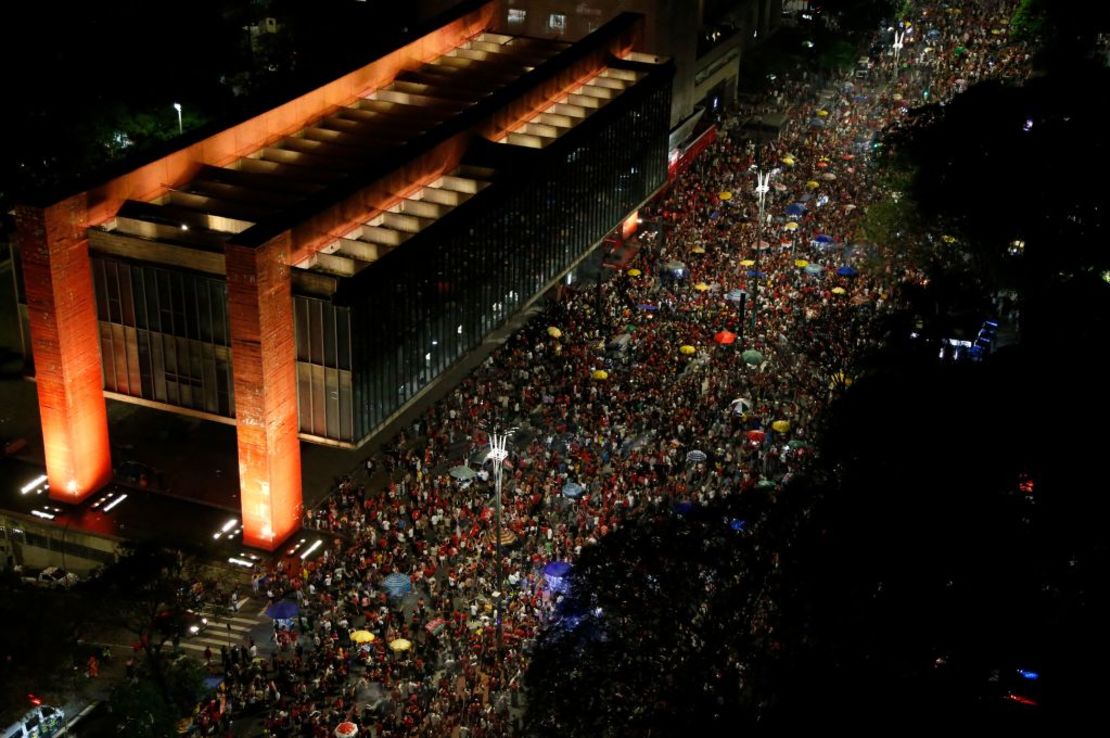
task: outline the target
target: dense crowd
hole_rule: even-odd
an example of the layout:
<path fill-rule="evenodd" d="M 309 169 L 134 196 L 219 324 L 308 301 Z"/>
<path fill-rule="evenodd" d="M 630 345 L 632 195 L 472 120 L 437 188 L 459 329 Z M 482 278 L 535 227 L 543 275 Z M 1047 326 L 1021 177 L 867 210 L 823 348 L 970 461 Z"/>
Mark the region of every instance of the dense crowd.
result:
<path fill-rule="evenodd" d="M 635 260 L 600 289 L 564 289 L 552 303 L 389 449 L 369 485 L 347 480 L 305 524 L 337 534 L 335 545 L 304 567 L 298 558 L 284 560 L 257 584 L 265 596 L 298 602 L 298 615 L 275 623 L 275 653 L 266 658 L 239 647 L 224 655 L 223 706 L 233 714 L 262 713 L 271 735 L 327 736 L 348 719 L 373 736 L 504 736 L 514 732 L 521 679 L 533 640 L 555 615 L 557 599 L 542 570 L 553 560 L 573 563 L 582 549 L 643 513 L 779 486 L 806 464 L 814 422 L 830 395 L 851 379 L 854 359 L 872 339 L 868 326 L 888 306 L 894 285 L 917 276 L 892 244 L 862 246 L 853 242 L 867 205 L 891 196 L 872 178 L 869 160 L 875 135 L 900 120 L 912 100 L 942 100 L 985 76 L 1017 77 L 1026 73 L 1028 50 L 1010 40 L 1003 26 L 1014 2 L 949 3 L 918 2 L 898 71 L 884 54 L 867 76 L 777 79 L 774 98 L 789 104 L 791 123 L 780 136 L 759 146 L 741 137 L 738 122 L 759 110 L 740 108 L 720 123 L 718 140 L 644 212 Z M 502 562 L 493 535 L 493 498 L 482 422 L 518 427 L 504 473 Z M 762 224 L 752 192 L 756 169 L 772 173 Z M 392 597 L 382 581 L 392 573 L 407 576 L 412 590 Z M 374 640 L 359 644 L 350 638 L 355 630 L 370 631 Z M 481 473 L 473 480 L 459 466 Z"/>

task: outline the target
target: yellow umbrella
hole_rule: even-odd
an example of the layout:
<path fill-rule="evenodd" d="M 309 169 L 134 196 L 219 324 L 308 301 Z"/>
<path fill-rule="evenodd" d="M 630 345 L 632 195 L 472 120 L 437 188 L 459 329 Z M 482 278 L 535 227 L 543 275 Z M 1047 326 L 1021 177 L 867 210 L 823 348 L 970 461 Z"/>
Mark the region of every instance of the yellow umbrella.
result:
<path fill-rule="evenodd" d="M 755 261 L 751 259 L 745 259 L 740 261 L 740 265 L 746 267 L 750 267 L 755 265 Z"/>
<path fill-rule="evenodd" d="M 803 268 L 808 266 L 809 262 L 804 259 L 797 259 L 794 261 L 794 265 L 799 268 Z"/>
<path fill-rule="evenodd" d="M 793 157 L 787 156 L 782 159 L 782 163 L 789 167 L 793 167 L 797 161 Z"/>
<path fill-rule="evenodd" d="M 829 387 L 834 390 L 837 386 L 846 387 L 852 386 L 853 378 L 847 375 L 843 372 L 838 372 L 832 376 Z"/>
<path fill-rule="evenodd" d="M 829 111 L 828 111 L 824 109 L 821 109 L 817 111 L 817 116 L 821 118 L 825 118 L 829 115 Z"/>
<path fill-rule="evenodd" d="M 838 295 L 842 295 L 846 294 L 846 290 L 842 287 L 837 286 L 839 287 L 835 287 L 830 291 L 834 294 Z"/>
<path fill-rule="evenodd" d="M 732 199 L 732 193 L 729 191 L 723 191 L 719 193 L 719 199 L 722 201 L 727 201 Z"/>
<path fill-rule="evenodd" d="M 695 246 L 691 249 L 691 253 L 696 254 L 702 254 L 706 253 L 705 247 L 700 246 Z"/>
<path fill-rule="evenodd" d="M 636 268 L 632 268 L 627 271 L 628 276 L 637 277 L 642 274 L 641 270 Z"/>
<path fill-rule="evenodd" d="M 955 243 L 957 239 L 950 235 L 946 234 L 942 236 L 942 241 L 947 244 L 951 244 Z"/>
<path fill-rule="evenodd" d="M 776 432 L 781 433 L 785 433 L 789 431 L 791 426 L 790 421 L 781 419 L 773 422 L 772 425 L 772 429 Z"/>
<path fill-rule="evenodd" d="M 807 181 L 805 186 L 809 189 L 813 190 L 819 188 L 819 184 L 815 179 Z"/>
<path fill-rule="evenodd" d="M 704 282 L 700 282 L 694 285 L 694 289 L 700 292 L 703 292 L 709 290 L 709 285 Z"/>
<path fill-rule="evenodd" d="M 593 371 L 591 375 L 593 379 L 598 380 L 606 380 L 609 376 L 608 372 L 602 369 L 598 369 Z"/>
<path fill-rule="evenodd" d="M 548 335 L 553 338 L 559 338 L 563 335 L 560 329 L 554 326 L 550 326 L 547 330 Z"/>
<path fill-rule="evenodd" d="M 375 640 L 374 634 L 366 630 L 356 630 L 351 633 L 350 636 L 351 641 L 357 643 L 369 643 Z"/>
<path fill-rule="evenodd" d="M 784 230 L 789 231 L 796 231 L 799 227 L 798 223 L 794 221 L 790 221 L 783 226 Z"/>
<path fill-rule="evenodd" d="M 682 345 L 679 349 L 680 353 L 687 355 L 691 355 L 697 352 L 696 351 L 695 347 L 691 345 Z"/>
<path fill-rule="evenodd" d="M 395 652 L 401 652 L 409 650 L 412 645 L 410 641 L 401 637 L 390 642 L 389 647 Z"/>

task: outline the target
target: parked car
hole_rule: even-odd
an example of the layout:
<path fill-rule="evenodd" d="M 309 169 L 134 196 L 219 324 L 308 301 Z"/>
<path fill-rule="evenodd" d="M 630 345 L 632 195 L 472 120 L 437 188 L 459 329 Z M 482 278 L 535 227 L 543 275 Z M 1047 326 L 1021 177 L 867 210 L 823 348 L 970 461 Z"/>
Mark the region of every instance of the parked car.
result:
<path fill-rule="evenodd" d="M 75 584 L 80 580 L 78 576 L 59 567 L 48 567 L 40 572 L 36 575 L 23 577 L 24 582 L 32 585 L 51 588 L 69 588 Z"/>

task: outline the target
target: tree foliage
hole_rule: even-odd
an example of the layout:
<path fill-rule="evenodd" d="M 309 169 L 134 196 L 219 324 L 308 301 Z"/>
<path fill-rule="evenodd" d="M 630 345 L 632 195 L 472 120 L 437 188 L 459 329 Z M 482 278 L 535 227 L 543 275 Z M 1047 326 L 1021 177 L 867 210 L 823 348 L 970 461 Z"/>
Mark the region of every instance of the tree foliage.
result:
<path fill-rule="evenodd" d="M 584 551 L 575 566 L 573 590 L 559 606 L 560 620 L 540 640 L 526 679 L 529 695 L 526 732 L 538 736 L 627 736 L 672 735 L 687 730 L 709 736 L 755 722 L 769 696 L 774 646 L 770 628 L 771 550 L 752 545 L 756 534 L 769 538 L 769 502 L 758 492 L 746 498 L 676 513 L 665 509 L 652 519 L 636 522 L 607 535 L 600 543 Z"/>
<path fill-rule="evenodd" d="M 76 640 L 71 614 L 79 607 L 80 599 L 76 594 L 61 590 L 40 589 L 11 581 L 0 583 L 0 651 L 0 682 L 5 686 L 0 691 L 0 724 L 5 725 L 31 708 L 28 695 L 33 694 L 49 704 L 63 704 L 65 695 L 73 689 L 74 663 Z"/>

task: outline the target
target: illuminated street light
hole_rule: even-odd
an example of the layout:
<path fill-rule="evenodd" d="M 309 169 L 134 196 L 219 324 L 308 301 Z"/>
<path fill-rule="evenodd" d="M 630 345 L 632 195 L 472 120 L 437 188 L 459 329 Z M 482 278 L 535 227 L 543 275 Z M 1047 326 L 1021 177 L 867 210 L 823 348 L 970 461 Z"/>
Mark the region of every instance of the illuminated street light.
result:
<path fill-rule="evenodd" d="M 182 106 L 180 103 L 174 102 L 173 106 L 177 113 L 179 128 L 179 134 L 183 133 Z"/>
<path fill-rule="evenodd" d="M 509 438 L 518 428 L 514 427 L 500 433 L 495 430 L 488 433 L 490 450 L 485 458 L 494 462 L 495 496 L 495 536 L 496 558 L 496 608 L 495 612 L 496 630 L 496 651 L 498 663 L 500 665 L 502 650 L 502 623 L 503 611 L 500 592 L 503 584 L 503 562 L 501 532 L 501 510 L 502 480 L 503 462 L 508 456 L 507 445 Z"/>
<path fill-rule="evenodd" d="M 894 54 L 894 76 L 897 77 L 898 71 L 898 64 L 900 52 L 903 47 L 903 40 L 906 32 L 900 30 L 894 32 L 893 50 Z"/>

